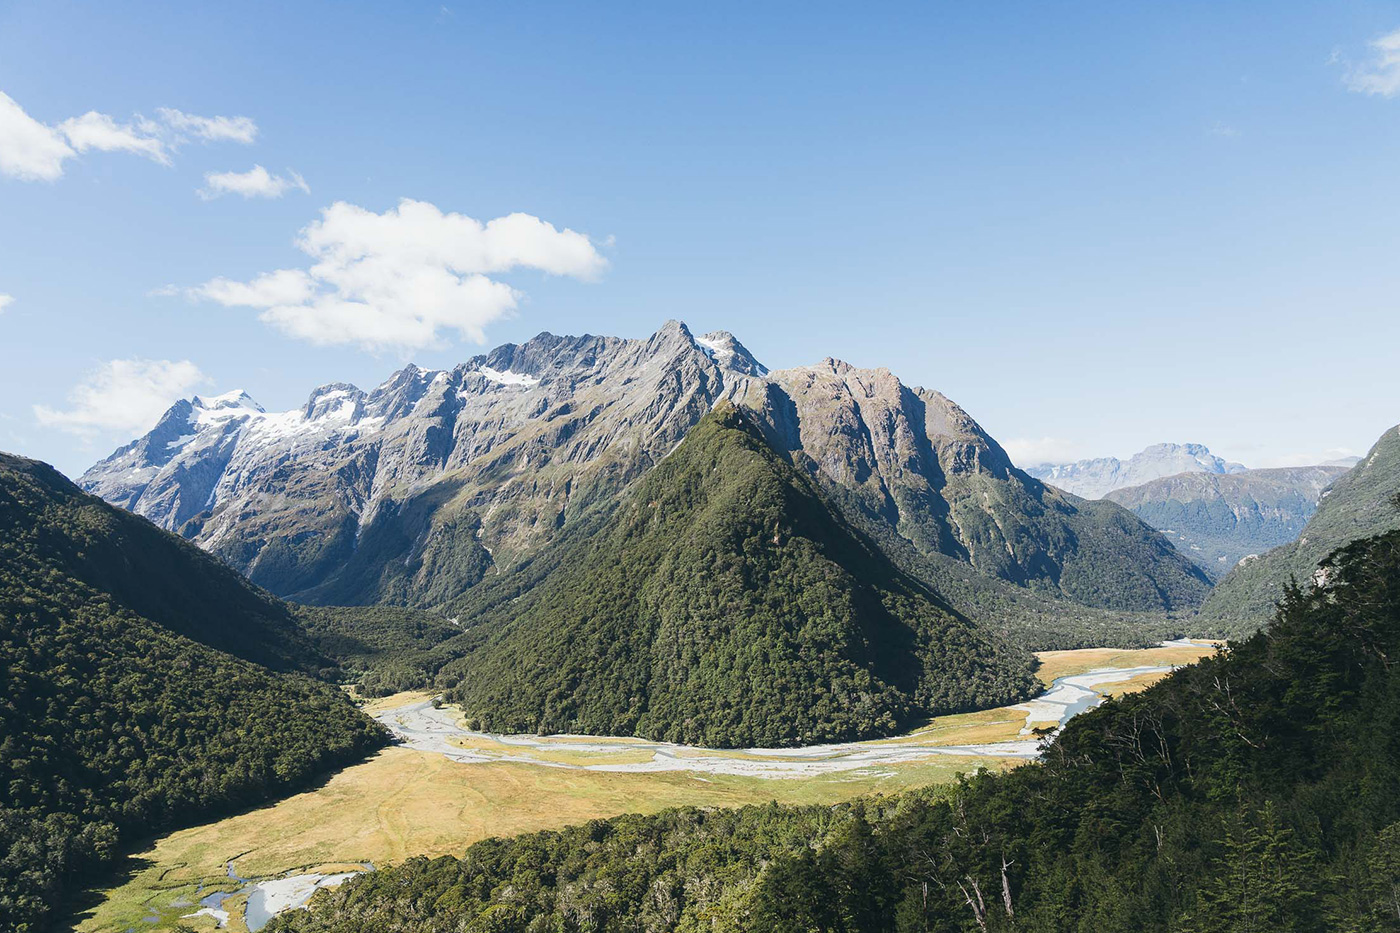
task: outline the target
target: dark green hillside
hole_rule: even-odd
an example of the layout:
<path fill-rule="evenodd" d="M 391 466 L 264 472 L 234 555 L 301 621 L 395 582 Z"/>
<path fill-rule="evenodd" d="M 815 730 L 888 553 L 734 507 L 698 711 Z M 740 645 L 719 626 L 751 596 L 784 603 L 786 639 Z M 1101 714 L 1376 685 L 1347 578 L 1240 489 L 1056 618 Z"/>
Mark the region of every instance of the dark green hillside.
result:
<path fill-rule="evenodd" d="M 479 648 L 442 671 L 454 699 L 489 730 L 612 733 L 714 745 L 784 745 L 883 734 L 933 712 L 997 705 L 1033 691 L 1029 656 L 989 637 L 946 608 L 931 590 L 895 568 L 877 548 L 838 517 L 811 484 L 766 444 L 746 413 L 725 404 L 703 420 L 670 456 L 650 471 L 597 532 L 585 526 L 544 569 L 532 567 L 484 582 L 465 598 Z"/>
<path fill-rule="evenodd" d="M 360 607 L 314 607 L 300 606 L 295 608 L 298 619 L 321 651 L 339 661 L 341 671 L 356 682 L 358 691 L 364 696 L 387 696 L 401 691 L 427 688 L 432 685 L 434 673 L 448 660 L 464 653 L 460 627 L 424 611 L 382 606 Z"/>
<path fill-rule="evenodd" d="M 0 473 L 4 478 L 5 509 L 3 534 L 24 533 L 31 547 L 76 582 L 107 595 L 115 604 L 203 644 L 276 669 L 295 669 L 311 672 L 334 664 L 316 650 L 295 620 L 292 609 L 211 556 L 177 537 L 154 528 L 150 522 L 85 493 L 47 464 L 0 453 Z"/>
<path fill-rule="evenodd" d="M 1229 635 L 1253 632 L 1269 618 L 1290 579 L 1305 583 L 1311 579 L 1322 559 L 1333 550 L 1359 538 L 1400 528 L 1400 514 L 1388 502 L 1400 489 L 1400 426 L 1386 431 L 1363 460 L 1333 484 L 1296 540 L 1238 565 L 1214 588 L 1200 610 L 1201 626 Z"/>
<path fill-rule="evenodd" d="M 380 728 L 353 708 L 337 688 L 300 674 L 278 673 L 244 658 L 316 668 L 326 663 L 283 606 L 180 540 L 79 490 L 43 463 L 0 455 L 0 931 L 39 931 L 65 889 L 85 873 L 105 865 L 125 841 L 267 799 L 361 756 L 385 741 Z"/>
<path fill-rule="evenodd" d="M 471 846 L 461 858 L 419 859 L 359 878 L 321 897 L 310 912 L 288 912 L 268 932 L 355 933 L 374 930 L 784 931 L 998 933 L 1383 933 L 1400 928 L 1400 666 L 1400 531 L 1354 543 L 1330 558 L 1325 589 L 1291 593 L 1269 630 L 1141 692 L 1074 719 L 1040 764 L 975 777 L 954 788 L 825 808 L 754 807 L 739 811 L 674 810 L 651 817 L 630 817 Z"/>

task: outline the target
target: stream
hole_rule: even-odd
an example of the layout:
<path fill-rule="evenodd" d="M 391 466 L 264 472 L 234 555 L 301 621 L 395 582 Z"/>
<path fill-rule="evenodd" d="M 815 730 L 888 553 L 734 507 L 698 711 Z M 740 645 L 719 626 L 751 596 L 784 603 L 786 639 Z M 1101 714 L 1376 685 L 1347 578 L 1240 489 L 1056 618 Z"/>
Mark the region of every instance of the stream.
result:
<path fill-rule="evenodd" d="M 1141 666 L 1128 668 L 1105 668 L 1055 679 L 1047 691 L 1034 699 L 1005 709 L 1009 717 L 1025 716 L 1018 739 L 985 744 L 949 745 L 917 732 L 889 739 L 783 748 L 714 749 L 614 736 L 551 735 L 502 735 L 471 731 L 462 726 L 455 711 L 426 700 L 378 714 L 375 718 L 390 729 L 404 746 L 470 764 L 507 761 L 537 766 L 606 772 L 650 773 L 680 771 L 777 779 L 793 779 L 907 763 L 942 755 L 972 757 L 1033 759 L 1040 756 L 1043 738 L 1032 730 L 1060 730 L 1072 717 L 1101 704 L 1106 696 L 1096 688 L 1151 674 L 1171 672 L 1172 666 Z M 567 753 L 571 756 L 626 756 L 627 761 L 586 763 L 549 760 L 534 753 Z M 501 754 L 458 745 L 463 740 L 471 744 L 504 746 Z M 638 753 L 652 757 L 637 762 Z"/>
<path fill-rule="evenodd" d="M 244 921 L 250 933 L 258 933 L 276 914 L 305 906 L 317 889 L 337 886 L 361 871 L 325 874 L 309 873 L 259 881 L 243 878 L 236 873 L 233 860 L 225 865 L 228 877 L 242 886 L 236 890 L 215 892 L 200 899 L 200 909 L 184 917 L 211 916 L 219 928 L 227 928 L 230 918 L 228 910 L 223 906 L 227 899 L 241 894 L 247 896 Z M 361 865 L 362 871 L 373 871 L 373 864 L 365 863 Z"/>

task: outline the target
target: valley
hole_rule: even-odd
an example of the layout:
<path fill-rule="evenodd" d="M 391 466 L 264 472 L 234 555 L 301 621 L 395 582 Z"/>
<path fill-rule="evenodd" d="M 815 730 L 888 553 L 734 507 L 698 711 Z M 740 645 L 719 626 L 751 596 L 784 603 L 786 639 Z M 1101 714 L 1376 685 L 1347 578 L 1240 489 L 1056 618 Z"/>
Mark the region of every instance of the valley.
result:
<path fill-rule="evenodd" d="M 1250 471 L 1191 446 L 1110 473 L 1118 479 L 1190 462 L 1194 468 L 1086 501 L 1020 472 L 992 438 L 946 397 L 837 361 L 770 374 L 727 333 L 697 338 L 673 321 L 647 341 L 542 336 L 442 374 L 405 370 L 374 392 L 323 386 L 302 411 L 269 416 L 242 394 L 175 406 L 165 424 L 90 471 L 82 489 L 35 460 L 0 458 L 0 516 L 11 531 L 7 625 L 17 672 L 39 659 L 17 707 L 48 710 L 9 761 L 24 846 L 61 845 L 63 868 L 10 859 L 10 896 L 39 917 L 58 909 L 89 933 L 299 926 L 285 915 L 317 895 L 324 904 L 464 851 L 697 819 L 746 821 L 771 804 L 777 823 L 929 803 L 1051 755 L 1064 766 L 1065 726 L 1112 697 L 1140 694 L 1221 644 L 1187 637 L 1247 635 L 1266 622 L 1291 567 L 1310 568 L 1359 532 L 1396 526 L 1395 429 L 1354 470 Z M 1268 514 L 1299 539 L 1246 562 L 1216 587 L 1185 552 L 1184 528 L 1203 529 L 1234 515 L 1233 547 L 1255 528 L 1241 516 Z M 112 721 L 61 762 L 49 753 L 63 729 L 87 728 L 94 707 Z M 340 533 L 305 525 L 296 516 L 326 519 L 325 482 L 345 483 Z M 153 788 L 128 801 L 122 761 L 144 762 Z M 1157 738 L 1110 739 L 1106 754 L 1143 757 Z M 210 663 L 238 671 L 228 690 L 214 690 L 197 672 Z M 53 772 L 61 797 L 29 789 L 36 761 Z M 1212 622 L 1210 605 L 1232 591 L 1251 602 Z M 217 506 L 173 526 L 196 499 Z M 95 670 L 88 681 L 67 676 L 72 663 Z M 1312 582 L 1324 587 L 1335 573 L 1325 561 Z M 448 442 L 443 407 L 458 406 Z M 604 402 L 578 418 L 581 399 Z M 579 381 L 613 386 L 592 396 Z"/>
<path fill-rule="evenodd" d="M 1092 649 L 1040 653 L 1037 676 L 1047 692 L 1027 704 L 940 717 L 902 736 L 841 745 L 778 749 L 721 750 L 665 745 L 632 738 L 498 736 L 468 731 L 452 708 L 434 709 L 427 693 L 405 693 L 366 702 L 362 709 L 397 732 L 402 742 L 337 773 L 317 788 L 223 820 L 171 833 L 126 859 L 123 883 L 91 895 L 96 904 L 77 917 L 76 928 L 89 933 L 217 929 L 227 913 L 227 930 L 243 931 L 251 893 L 260 905 L 268 899 L 257 885 L 276 881 L 286 904 L 311 890 L 315 875 L 337 880 L 345 873 L 392 865 L 411 857 L 456 854 L 477 840 L 556 828 L 625 813 L 653 813 L 674 806 L 733 807 L 760 803 L 833 804 L 870 794 L 887 794 L 948 784 L 961 774 L 1014 767 L 1035 756 L 1038 740 L 1027 729 L 1054 727 L 1108 696 L 1134 692 L 1160 679 L 1167 671 L 1214 653 L 1214 644 L 1182 641 L 1142 650 Z"/>
<path fill-rule="evenodd" d="M 110 4 L 0 2 L 0 527 L 0 933 L 1400 933 L 1400 315 L 1394 314 L 1393 108 L 1400 106 L 1400 3 L 1285 4 L 1265 17 L 1225 5 L 467 4 Z"/>

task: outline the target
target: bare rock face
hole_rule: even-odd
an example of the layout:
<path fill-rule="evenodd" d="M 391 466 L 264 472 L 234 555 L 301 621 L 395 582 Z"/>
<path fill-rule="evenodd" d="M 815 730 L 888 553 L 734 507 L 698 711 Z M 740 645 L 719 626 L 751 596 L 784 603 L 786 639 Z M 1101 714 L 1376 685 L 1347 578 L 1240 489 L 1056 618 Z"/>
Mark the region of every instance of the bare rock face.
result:
<path fill-rule="evenodd" d="M 1208 586 L 1199 571 L 1175 553 L 1170 544 L 1114 505 L 1085 501 L 1050 488 L 1015 468 L 1004 450 L 966 412 L 939 392 L 905 386 L 886 369 L 859 369 L 829 358 L 816 366 L 773 372 L 769 378 L 789 404 L 787 416 L 773 435 L 809 467 L 817 479 L 846 490 L 866 515 L 887 524 L 924 554 L 941 554 L 964 561 L 982 573 L 1100 608 L 1123 609 L 1171 609 L 1198 603 Z"/>
<path fill-rule="evenodd" d="M 1001 447 L 962 409 L 937 392 L 904 386 L 888 369 L 862 370 L 836 360 L 770 373 L 727 331 L 696 336 L 673 320 L 645 340 L 542 334 L 520 345 L 507 344 L 449 370 L 428 372 L 410 365 L 370 392 L 342 384 L 322 386 L 297 410 L 269 414 L 243 393 L 177 402 L 148 435 L 118 450 L 80 477 L 82 487 L 190 538 L 278 594 L 312 602 L 441 606 L 494 570 L 508 568 L 552 541 L 563 527 L 595 505 L 606 505 L 678 444 L 708 410 L 725 398 L 755 410 L 771 443 L 867 519 L 885 524 L 924 553 L 949 555 L 993 576 L 1108 608 L 1168 608 L 1198 600 L 1206 587 L 1160 537 L 1116 505 L 1084 502 L 1049 488 L 1015 469 Z M 1114 564 L 1107 577 L 1129 586 L 1081 586 L 1085 562 Z M 1133 543 L 1123 555 L 1110 553 L 1118 537 Z"/>
<path fill-rule="evenodd" d="M 301 409 L 269 414 L 243 393 L 176 403 L 152 432 L 93 467 L 79 481 L 84 488 L 191 538 L 275 592 L 319 602 L 398 602 L 435 605 L 475 582 L 495 563 L 508 563 L 551 538 L 577 508 L 615 493 L 668 452 L 718 399 L 742 392 L 758 364 L 731 336 L 720 353 L 699 344 L 682 323 L 670 322 L 647 340 L 541 335 L 521 345 L 505 345 L 447 371 L 427 372 L 410 365 L 370 392 L 339 383 L 316 389 Z"/>

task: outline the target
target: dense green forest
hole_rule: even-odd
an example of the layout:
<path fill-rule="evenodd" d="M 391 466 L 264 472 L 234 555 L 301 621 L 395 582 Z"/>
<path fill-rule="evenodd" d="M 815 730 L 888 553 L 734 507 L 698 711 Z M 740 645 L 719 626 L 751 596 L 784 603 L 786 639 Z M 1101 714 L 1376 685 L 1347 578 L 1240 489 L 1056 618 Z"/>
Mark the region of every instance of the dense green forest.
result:
<path fill-rule="evenodd" d="M 161 532 L 145 519 L 109 505 L 81 490 L 46 464 L 0 453 L 0 474 L 4 479 L 7 527 L 15 529 L 5 544 L 37 555 L 77 583 L 108 596 L 115 604 L 194 641 L 279 670 L 298 670 L 313 674 L 334 668 L 334 662 L 315 648 L 295 617 L 295 609 L 254 585 L 218 559 L 172 535 Z"/>
<path fill-rule="evenodd" d="M 44 464 L 0 454 L 0 931 L 43 930 L 66 886 L 110 861 L 125 841 L 278 796 L 383 744 L 386 735 L 334 687 L 300 672 L 324 670 L 331 664 L 295 622 L 293 612 L 194 547 L 83 492 Z"/>
<path fill-rule="evenodd" d="M 1000 705 L 1035 691 L 1030 655 L 986 634 L 947 608 L 930 589 L 897 569 L 872 542 L 846 524 L 813 486 L 765 442 L 747 413 L 723 404 L 690 431 L 678 448 L 646 475 L 598 529 L 586 528 L 547 567 L 483 581 L 463 598 L 461 616 L 472 620 L 471 653 L 444 666 L 437 679 L 470 716 L 492 731 L 568 731 L 623 734 L 710 745 L 784 745 L 885 734 L 935 712 Z"/>
<path fill-rule="evenodd" d="M 373 697 L 390 695 L 398 692 L 432 687 L 437 669 L 468 650 L 467 643 L 460 638 L 462 628 L 435 615 L 419 610 L 382 606 L 352 607 L 320 607 L 298 606 L 293 609 L 297 618 L 319 651 L 338 660 L 342 675 L 353 680 L 361 695 Z"/>
<path fill-rule="evenodd" d="M 1251 633 L 1267 621 L 1277 599 L 1291 579 L 1307 583 L 1321 559 L 1336 548 L 1360 538 L 1400 528 L 1400 513 L 1388 506 L 1388 498 L 1400 492 L 1400 425 L 1386 431 L 1362 460 L 1331 486 L 1297 539 L 1240 564 L 1215 586 L 1201 607 L 1198 628 L 1233 636 Z"/>
<path fill-rule="evenodd" d="M 889 931 L 1087 933 L 1306 933 L 1400 930 L 1400 655 L 1400 531 L 1352 543 L 1327 559 L 1328 584 L 1308 591 L 1290 590 L 1269 629 L 1138 694 L 1114 700 L 1070 723 L 1039 764 L 970 778 L 951 788 L 826 808 L 757 807 L 739 811 L 675 810 L 651 817 L 629 817 L 472 846 L 461 858 L 413 859 L 319 895 L 311 911 L 285 914 L 269 930 L 307 933 L 397 931 Z"/>

